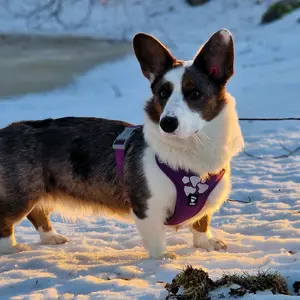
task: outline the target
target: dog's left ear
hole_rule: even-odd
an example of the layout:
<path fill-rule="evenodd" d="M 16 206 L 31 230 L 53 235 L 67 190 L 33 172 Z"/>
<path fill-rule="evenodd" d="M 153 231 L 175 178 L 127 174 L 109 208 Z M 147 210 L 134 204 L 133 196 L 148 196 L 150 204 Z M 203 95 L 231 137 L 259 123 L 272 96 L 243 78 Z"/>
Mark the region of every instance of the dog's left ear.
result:
<path fill-rule="evenodd" d="M 234 72 L 234 45 L 232 36 L 230 32 L 226 29 L 221 29 L 214 34 L 199 51 L 194 60 L 193 65 L 200 69 L 216 81 L 219 85 L 225 85 Z"/>
<path fill-rule="evenodd" d="M 133 41 L 133 46 L 135 54 L 140 64 L 143 73 L 145 77 L 152 81 L 155 77 L 169 68 L 174 64 L 176 60 L 171 54 L 165 46 L 153 36 L 143 33 L 139 33 L 134 36 Z"/>

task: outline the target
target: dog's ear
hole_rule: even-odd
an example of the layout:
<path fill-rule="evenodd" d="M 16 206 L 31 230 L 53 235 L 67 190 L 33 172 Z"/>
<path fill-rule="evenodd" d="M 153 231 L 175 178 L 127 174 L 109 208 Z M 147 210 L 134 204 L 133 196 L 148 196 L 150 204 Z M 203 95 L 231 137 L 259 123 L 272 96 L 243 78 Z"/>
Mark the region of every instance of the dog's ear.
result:
<path fill-rule="evenodd" d="M 135 54 L 140 64 L 143 75 L 151 81 L 153 81 L 155 77 L 159 74 L 163 72 L 172 66 L 176 60 L 171 54 L 165 46 L 153 36 L 143 33 L 139 33 L 134 36 L 133 41 L 133 46 Z"/>
<path fill-rule="evenodd" d="M 194 60 L 193 65 L 200 69 L 216 81 L 219 85 L 224 85 L 233 74 L 234 72 L 234 44 L 232 36 L 230 32 L 226 29 L 221 29 L 214 34 L 199 51 Z"/>

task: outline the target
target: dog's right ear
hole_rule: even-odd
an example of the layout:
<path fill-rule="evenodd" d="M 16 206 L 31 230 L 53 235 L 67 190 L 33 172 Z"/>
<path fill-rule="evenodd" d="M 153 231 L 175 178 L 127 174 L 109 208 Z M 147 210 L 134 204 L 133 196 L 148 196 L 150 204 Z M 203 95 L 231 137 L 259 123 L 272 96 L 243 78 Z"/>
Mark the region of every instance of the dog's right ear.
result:
<path fill-rule="evenodd" d="M 176 60 L 164 45 L 154 37 L 150 35 L 143 33 L 139 33 L 134 36 L 133 41 L 133 46 L 135 54 L 140 64 L 143 75 L 147 78 L 152 82 L 156 76 L 168 69 L 173 65 Z"/>

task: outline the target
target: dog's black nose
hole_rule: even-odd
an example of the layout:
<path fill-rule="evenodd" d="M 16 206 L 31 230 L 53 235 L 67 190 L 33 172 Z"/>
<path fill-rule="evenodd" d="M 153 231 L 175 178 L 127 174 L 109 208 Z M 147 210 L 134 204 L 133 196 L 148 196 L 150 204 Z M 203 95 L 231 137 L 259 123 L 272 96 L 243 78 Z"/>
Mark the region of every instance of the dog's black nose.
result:
<path fill-rule="evenodd" d="M 166 116 L 162 118 L 160 122 L 160 126 L 164 132 L 169 133 L 173 133 L 178 127 L 179 123 L 177 118 L 175 117 Z"/>

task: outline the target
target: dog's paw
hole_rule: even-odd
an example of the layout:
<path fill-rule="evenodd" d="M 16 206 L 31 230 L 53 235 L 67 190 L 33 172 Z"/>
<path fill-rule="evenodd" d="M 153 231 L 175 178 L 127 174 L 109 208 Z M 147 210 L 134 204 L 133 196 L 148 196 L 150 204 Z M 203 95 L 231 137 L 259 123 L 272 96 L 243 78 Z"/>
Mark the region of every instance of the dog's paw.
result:
<path fill-rule="evenodd" d="M 69 241 L 68 240 L 68 239 L 62 235 L 58 234 L 56 234 L 49 237 L 43 241 L 42 242 L 43 244 L 50 245 L 63 244 Z"/>
<path fill-rule="evenodd" d="M 169 259 L 174 260 L 178 258 L 178 255 L 176 253 L 172 252 L 167 252 L 163 255 L 163 259 Z"/>
<path fill-rule="evenodd" d="M 0 254 L 11 254 L 18 253 L 24 251 L 28 251 L 32 249 L 26 245 L 22 244 L 16 244 L 15 238 L 14 235 L 12 235 L 6 238 L 0 238 Z"/>
<path fill-rule="evenodd" d="M 214 250 L 227 250 L 227 246 L 225 242 L 221 240 L 215 238 L 211 238 L 209 241 L 210 245 L 212 246 Z"/>
<path fill-rule="evenodd" d="M 210 233 L 209 234 L 205 233 L 200 233 L 198 232 L 193 234 L 193 243 L 194 247 L 203 249 L 209 251 L 217 250 L 215 251 L 222 250 L 227 250 L 227 246 L 225 242 L 216 238 L 212 237 Z"/>
<path fill-rule="evenodd" d="M 48 232 L 44 232 L 40 231 L 40 235 L 42 244 L 49 245 L 63 244 L 69 241 L 68 240 L 68 239 L 62 235 L 61 235 L 55 232 L 57 231 L 52 230 Z"/>
<path fill-rule="evenodd" d="M 28 251 L 32 250 L 31 247 L 27 246 L 29 245 L 21 244 L 16 244 L 13 248 L 15 252 L 13 253 L 20 253 L 18 252 Z"/>
<path fill-rule="evenodd" d="M 172 252 L 167 252 L 159 256 L 153 257 L 151 257 L 151 259 L 158 260 L 169 259 L 174 260 L 178 258 L 178 255 L 176 253 Z"/>
<path fill-rule="evenodd" d="M 5 247 L 7 248 L 0 249 L 0 254 L 12 254 L 19 253 L 24 251 L 28 251 L 33 250 L 30 247 L 24 244 L 16 244 L 16 245 L 9 247 Z"/>

